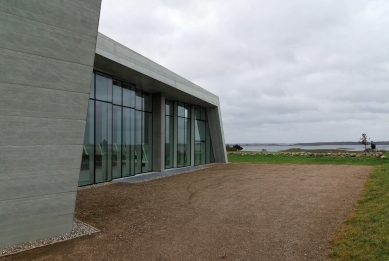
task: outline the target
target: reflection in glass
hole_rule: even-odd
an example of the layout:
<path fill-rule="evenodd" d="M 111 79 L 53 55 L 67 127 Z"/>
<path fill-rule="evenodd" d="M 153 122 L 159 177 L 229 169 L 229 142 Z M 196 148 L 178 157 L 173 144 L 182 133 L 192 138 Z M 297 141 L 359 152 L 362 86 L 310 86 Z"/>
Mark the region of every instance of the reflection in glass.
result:
<path fill-rule="evenodd" d="M 191 135 L 190 112 L 190 105 L 182 103 L 177 103 L 177 110 L 178 114 L 177 121 L 177 167 L 181 167 L 190 166 L 191 162 Z"/>
<path fill-rule="evenodd" d="M 201 155 L 200 164 L 205 164 L 206 162 L 205 157 L 206 159 L 206 142 L 201 142 Z"/>
<path fill-rule="evenodd" d="M 97 73 L 93 73 L 85 134 L 81 167 L 80 172 L 79 185 L 85 185 L 102 182 L 139 173 L 152 171 L 152 101 L 152 94 L 144 92 L 133 85 L 121 82 L 103 74 Z"/>
<path fill-rule="evenodd" d="M 182 103 L 177 103 L 177 107 L 178 117 L 185 117 L 185 105 Z"/>
<path fill-rule="evenodd" d="M 137 110 L 136 112 L 135 110 L 135 153 L 134 157 L 135 165 L 135 174 L 141 173 L 142 171 L 142 132 L 143 118 L 142 116 L 143 112 Z"/>
<path fill-rule="evenodd" d="M 186 133 L 186 147 L 185 156 L 186 154 L 185 162 L 185 166 L 190 166 L 191 164 L 191 120 L 189 119 L 185 119 L 186 123 L 185 129 Z"/>
<path fill-rule="evenodd" d="M 185 165 L 186 150 L 185 127 L 185 118 L 178 117 L 177 139 L 177 167 L 184 167 Z"/>
<path fill-rule="evenodd" d="M 138 110 L 143 110 L 144 106 L 144 98 L 143 98 L 141 89 L 137 88 L 135 89 L 136 101 L 135 108 Z"/>
<path fill-rule="evenodd" d="M 208 122 L 205 122 L 205 129 L 206 133 L 205 142 L 206 146 L 205 147 L 205 163 L 207 164 L 212 162 L 211 159 L 211 154 L 212 150 L 211 143 L 211 139 L 210 135 L 209 126 Z"/>
<path fill-rule="evenodd" d="M 122 85 L 120 81 L 114 80 L 113 81 L 113 103 L 118 105 L 122 105 L 122 90 L 123 88 L 121 87 Z"/>
<path fill-rule="evenodd" d="M 196 120 L 200 120 L 201 118 L 201 111 L 200 107 L 195 107 L 195 118 Z"/>
<path fill-rule="evenodd" d="M 196 166 L 201 164 L 202 151 L 201 150 L 201 142 L 197 142 L 196 140 L 195 144 L 195 148 L 194 153 L 195 153 L 194 157 L 195 163 L 194 161 L 194 165 L 196 165 Z"/>
<path fill-rule="evenodd" d="M 135 86 L 128 84 L 124 83 L 123 86 L 123 106 L 125 106 L 133 108 L 135 107 Z"/>
<path fill-rule="evenodd" d="M 173 102 L 167 101 L 165 103 L 165 114 L 171 116 L 173 116 L 174 115 Z"/>
<path fill-rule="evenodd" d="M 100 74 L 96 74 L 95 79 L 96 99 L 99 100 L 110 102 L 112 102 L 112 79 L 101 75 Z"/>
<path fill-rule="evenodd" d="M 186 104 L 185 105 L 185 117 L 187 118 L 191 118 L 190 112 L 191 108 L 190 110 L 190 105 Z"/>
<path fill-rule="evenodd" d="M 111 179 L 112 175 L 112 116 L 112 104 L 103 102 L 96 101 L 95 135 L 95 182 L 97 183 L 107 181 Z"/>
<path fill-rule="evenodd" d="M 209 125 L 207 119 L 206 109 L 199 107 L 195 107 L 195 160 L 194 164 L 196 165 L 205 164 L 209 163 L 214 162 L 214 159 L 211 138 L 210 134 Z"/>
<path fill-rule="evenodd" d="M 143 123 L 143 127 L 142 146 L 142 172 L 148 172 L 152 170 L 152 115 L 151 113 L 143 112 L 144 116 Z"/>
<path fill-rule="evenodd" d="M 93 99 L 94 99 L 95 95 L 95 74 L 92 74 L 91 84 L 90 93 L 90 98 Z"/>
<path fill-rule="evenodd" d="M 152 112 L 152 95 L 150 93 L 144 92 L 143 93 L 144 102 L 144 106 L 143 110 L 148 112 Z"/>
<path fill-rule="evenodd" d="M 130 108 L 125 108 L 124 106 L 123 111 L 123 147 L 122 151 L 123 157 L 123 176 L 127 176 L 131 175 L 131 176 L 135 174 L 135 163 L 134 165 L 135 155 L 134 147 L 135 141 L 135 110 Z"/>
<path fill-rule="evenodd" d="M 165 116 L 166 120 L 165 143 L 165 168 L 168 169 L 173 167 L 173 163 L 174 151 L 173 153 L 174 145 L 174 124 L 173 117 L 171 116 Z"/>
<path fill-rule="evenodd" d="M 113 145 L 112 150 L 112 178 L 118 178 L 122 177 L 122 170 L 121 172 L 122 163 L 121 165 L 122 159 L 122 136 L 122 107 L 118 106 L 113 106 L 113 112 L 112 119 L 113 123 L 112 132 L 112 141 Z"/>
<path fill-rule="evenodd" d="M 206 112 L 205 108 L 201 108 L 201 120 L 206 120 Z"/>
<path fill-rule="evenodd" d="M 94 183 L 94 102 L 89 100 L 89 104 L 87 118 L 85 133 L 84 137 L 84 141 L 82 158 L 79 181 L 79 186 L 86 185 Z"/>

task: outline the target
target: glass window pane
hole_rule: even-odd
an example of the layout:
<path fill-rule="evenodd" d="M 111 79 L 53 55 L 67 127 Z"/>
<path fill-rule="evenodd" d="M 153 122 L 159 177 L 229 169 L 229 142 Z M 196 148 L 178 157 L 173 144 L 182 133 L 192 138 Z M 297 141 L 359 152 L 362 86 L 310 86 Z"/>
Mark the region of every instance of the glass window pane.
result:
<path fill-rule="evenodd" d="M 135 108 L 138 110 L 143 110 L 144 106 L 144 99 L 142 95 L 142 92 L 140 88 L 136 88 L 135 90 L 136 96 L 136 101 Z"/>
<path fill-rule="evenodd" d="M 90 98 L 94 99 L 95 97 L 95 87 L 94 89 L 95 85 L 95 73 L 93 73 L 92 76 L 91 83 L 90 94 Z"/>
<path fill-rule="evenodd" d="M 79 186 L 88 185 L 94 183 L 94 101 L 90 100 L 89 103 L 88 110 L 87 119 L 84 138 L 84 144 L 83 149 L 81 166 L 79 180 Z"/>
<path fill-rule="evenodd" d="M 111 180 L 112 174 L 112 140 L 112 104 L 103 102 L 96 101 L 95 138 L 95 182 L 97 183 L 106 181 Z"/>
<path fill-rule="evenodd" d="M 195 119 L 197 120 L 201 119 L 201 111 L 200 107 L 195 107 Z"/>
<path fill-rule="evenodd" d="M 214 163 L 215 162 L 213 150 L 212 145 L 211 143 L 211 161 L 209 162 Z"/>
<path fill-rule="evenodd" d="M 185 117 L 190 118 L 191 118 L 191 106 L 186 104 L 185 107 Z"/>
<path fill-rule="evenodd" d="M 123 131 L 122 138 L 123 136 L 122 158 L 123 170 L 122 168 L 123 177 L 133 175 L 135 174 L 135 145 L 134 147 L 135 141 L 135 110 L 130 108 L 123 107 Z"/>
<path fill-rule="evenodd" d="M 205 164 L 206 160 L 205 162 L 205 150 L 206 150 L 205 148 L 206 144 L 205 142 L 201 142 L 201 161 L 200 159 L 201 164 Z"/>
<path fill-rule="evenodd" d="M 144 112 L 144 118 L 142 142 L 142 172 L 150 172 L 152 169 L 152 114 L 150 113 Z"/>
<path fill-rule="evenodd" d="M 196 120 L 195 121 L 195 141 L 201 140 L 200 139 L 199 129 L 198 122 L 200 121 Z"/>
<path fill-rule="evenodd" d="M 122 166 L 121 161 L 122 163 L 122 156 L 121 158 L 122 151 L 122 147 L 121 149 L 122 143 L 122 107 L 118 106 L 113 106 L 113 112 L 112 119 L 113 123 L 112 130 L 112 141 L 113 145 L 112 152 L 112 177 L 114 178 L 118 178 L 122 177 L 121 170 Z"/>
<path fill-rule="evenodd" d="M 177 136 L 177 167 L 181 167 L 185 166 L 186 147 L 185 122 L 185 118 L 178 117 Z"/>
<path fill-rule="evenodd" d="M 196 120 L 195 123 L 195 140 L 198 141 L 205 141 L 205 122 L 198 120 Z"/>
<path fill-rule="evenodd" d="M 200 139 L 198 140 L 205 141 L 205 122 L 203 121 L 199 121 L 199 129 Z"/>
<path fill-rule="evenodd" d="M 114 80 L 113 81 L 113 103 L 118 105 L 122 105 L 122 85 L 120 81 Z"/>
<path fill-rule="evenodd" d="M 104 101 L 112 102 L 112 79 L 105 76 L 99 75 L 101 74 L 96 74 L 95 80 L 96 84 L 96 99 Z"/>
<path fill-rule="evenodd" d="M 174 115 L 173 106 L 173 102 L 167 101 L 166 99 L 165 104 L 165 114 L 168 115 L 172 116 Z"/>
<path fill-rule="evenodd" d="M 123 105 L 126 106 L 130 107 L 135 108 L 135 86 L 129 84 L 123 83 Z"/>
<path fill-rule="evenodd" d="M 173 159 L 174 151 L 173 153 L 174 147 L 174 124 L 173 117 L 169 116 L 165 116 L 166 120 L 165 124 L 166 128 L 165 135 L 165 168 L 168 169 L 173 167 Z"/>
<path fill-rule="evenodd" d="M 183 103 L 179 103 L 177 104 L 178 106 L 178 116 L 181 117 L 185 117 L 185 108 Z"/>
<path fill-rule="evenodd" d="M 152 95 L 150 93 L 144 92 L 143 93 L 144 102 L 144 106 L 143 110 L 148 112 L 152 112 Z"/>
<path fill-rule="evenodd" d="M 143 112 L 139 111 L 135 111 L 135 153 L 134 157 L 135 165 L 135 174 L 141 173 L 142 167 L 141 169 L 142 163 L 142 132 L 143 118 L 142 116 Z"/>
<path fill-rule="evenodd" d="M 191 164 L 191 121 L 190 119 L 186 119 L 186 153 L 186 166 L 190 166 Z"/>
<path fill-rule="evenodd" d="M 195 151 L 194 151 L 195 153 L 194 158 L 195 160 L 194 165 L 196 166 L 201 164 L 201 142 L 195 142 Z"/>
<path fill-rule="evenodd" d="M 206 134 L 206 138 L 205 143 L 206 141 L 205 154 L 205 160 L 206 164 L 211 163 L 211 141 L 209 127 L 208 122 L 205 123 L 206 127 L 205 126 Z"/>
<path fill-rule="evenodd" d="M 206 112 L 205 108 L 201 108 L 201 120 L 206 120 Z"/>

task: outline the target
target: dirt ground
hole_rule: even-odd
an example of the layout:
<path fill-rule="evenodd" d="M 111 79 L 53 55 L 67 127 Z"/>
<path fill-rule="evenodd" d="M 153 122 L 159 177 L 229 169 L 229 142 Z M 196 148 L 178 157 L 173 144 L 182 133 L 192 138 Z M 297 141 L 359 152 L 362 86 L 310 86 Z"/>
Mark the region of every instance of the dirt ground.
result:
<path fill-rule="evenodd" d="M 209 168 L 202 170 L 138 184 L 118 183 L 79 191 L 76 209 L 77 218 L 100 229 L 100 233 L 9 256 L 1 260 L 168 260 L 325 260 L 328 254 L 328 243 L 332 234 L 352 211 L 353 207 L 363 188 L 363 184 L 372 167 L 362 166 L 237 164 L 215 164 Z"/>

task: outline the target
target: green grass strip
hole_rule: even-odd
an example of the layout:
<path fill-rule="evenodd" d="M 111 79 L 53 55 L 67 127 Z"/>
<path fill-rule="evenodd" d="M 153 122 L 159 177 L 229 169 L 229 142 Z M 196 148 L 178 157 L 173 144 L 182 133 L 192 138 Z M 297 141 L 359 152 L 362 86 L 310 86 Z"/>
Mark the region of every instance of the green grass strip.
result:
<path fill-rule="evenodd" d="M 366 181 L 363 193 L 360 199 L 357 203 L 355 211 L 350 216 L 343 224 L 331 243 L 332 251 L 329 257 L 333 260 L 354 260 L 358 261 L 367 260 L 389 260 L 389 165 L 377 166 L 374 171 L 370 174 L 368 180 Z"/>
<path fill-rule="evenodd" d="M 376 166 L 384 164 L 389 162 L 389 159 L 381 159 L 366 157 L 368 158 L 357 158 L 347 157 L 343 158 L 339 157 L 332 157 L 324 156 L 320 157 L 316 156 L 300 156 L 278 155 L 266 155 L 262 154 L 250 155 L 231 154 L 227 156 L 230 163 L 253 163 L 276 164 L 333 164 L 356 165 L 361 165 Z"/>

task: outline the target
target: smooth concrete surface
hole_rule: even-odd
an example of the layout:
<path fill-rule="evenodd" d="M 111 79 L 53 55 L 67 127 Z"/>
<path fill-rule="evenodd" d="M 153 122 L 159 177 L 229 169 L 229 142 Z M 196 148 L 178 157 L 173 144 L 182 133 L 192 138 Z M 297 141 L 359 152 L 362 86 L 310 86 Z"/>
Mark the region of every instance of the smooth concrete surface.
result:
<path fill-rule="evenodd" d="M 74 212 L 73 202 L 76 198 L 76 191 L 70 192 L 33 197 L 25 198 L 21 198 L 8 200 L 4 200 L 0 202 L 0 217 L 2 221 L 2 227 L 8 225 L 22 223 L 43 218 L 59 216 L 67 214 L 72 214 L 73 210 Z"/>
<path fill-rule="evenodd" d="M 67 214 L 67 215 L 51 217 L 39 219 L 31 220 L 21 223 L 14 224 L 5 226 L 0 228 L 3 234 L 0 237 L 0 245 L 4 246 L 11 245 L 19 244 L 21 242 L 26 242 L 31 241 L 42 238 L 46 238 L 49 233 L 52 236 L 58 236 L 64 233 L 62 231 L 67 231 L 72 229 L 73 214 Z"/>
<path fill-rule="evenodd" d="M 219 98 L 215 95 L 165 68 L 158 64 L 100 33 L 99 32 L 97 42 L 95 64 L 96 69 L 101 69 L 112 75 L 113 71 L 115 76 L 131 82 L 137 85 L 141 85 L 146 91 L 155 92 L 165 92 L 166 98 L 170 100 L 179 100 L 179 101 L 206 107 L 208 105 L 219 106 Z M 109 66 L 104 66 L 105 63 Z"/>
<path fill-rule="evenodd" d="M 52 0 L 48 1 L 36 0 L 2 0 L 0 3 L 0 12 L 11 14 L 24 19 L 28 19 L 32 22 L 37 22 L 51 26 L 55 28 L 67 30 L 82 35 L 93 37 L 95 38 L 97 30 L 100 10 L 101 0 Z"/>
<path fill-rule="evenodd" d="M 159 172 L 165 170 L 165 110 L 165 98 L 164 94 L 160 93 L 155 93 L 157 94 L 153 94 L 153 171 Z"/>
<path fill-rule="evenodd" d="M 51 118 L 70 119 L 85 120 L 85 100 L 89 100 L 89 94 L 85 93 L 72 92 L 60 90 L 55 90 L 44 88 L 40 88 L 36 87 L 32 88 L 29 86 L 4 83 L 0 83 L 0 115 L 7 116 L 17 116 L 37 118 Z"/>
<path fill-rule="evenodd" d="M 46 118 L 28 117 L 0 116 L 1 135 L 0 136 L 0 146 L 5 145 L 23 146 L 30 145 L 44 145 L 61 144 L 65 145 L 70 144 L 82 144 L 84 140 L 79 134 L 85 132 L 85 121 L 81 120 L 59 119 Z M 57 138 L 61 136 L 61 140 Z"/>
<path fill-rule="evenodd" d="M 0 32 L 0 38 L 4 38 L 5 40 L 0 41 L 0 48 L 37 55 L 54 59 L 63 60 L 86 65 L 92 64 L 94 60 L 94 50 L 90 48 L 91 44 L 93 47 L 96 39 L 91 36 L 80 35 L 70 31 L 33 21 L 29 19 L 2 12 L 0 18 L 0 23 L 3 28 Z"/>
<path fill-rule="evenodd" d="M 82 152 L 82 148 L 96 44 L 101 0 L 2 0 L 0 4 L 0 179 L 0 248 L 19 243 L 58 235 L 71 231 Z"/>
<path fill-rule="evenodd" d="M 0 80 L 2 84 L 9 84 L 26 86 L 31 87 L 36 87 L 89 94 L 90 90 L 90 84 L 92 72 L 92 67 L 71 62 L 58 60 L 11 50 L 0 48 L 0 69 L 2 73 Z M 4 38 L 0 38 L 1 42 Z"/>
<path fill-rule="evenodd" d="M 8 174 L 14 174 L 36 172 L 55 171 L 80 169 L 81 161 L 81 157 L 75 157 L 74 154 L 81 154 L 82 152 L 83 145 L 32 145 L 28 146 L 0 146 L 0 170 L 1 176 Z M 0 194 L 6 190 L 1 187 Z M 78 176 L 73 178 L 77 181 Z M 0 224 L 1 226 L 1 219 Z"/>
<path fill-rule="evenodd" d="M 80 171 L 79 169 L 67 170 L 46 171 L 5 174 L 0 176 L 0 183 L 3 183 L 4 191 L 0 195 L 0 202 L 11 199 L 35 197 L 39 196 L 48 195 L 59 193 L 63 193 L 71 191 L 76 192 L 78 187 L 74 183 L 74 176 L 78 175 Z"/>
<path fill-rule="evenodd" d="M 205 164 L 200 166 L 192 166 L 174 169 L 169 169 L 164 171 L 158 172 L 146 173 L 124 178 L 114 180 L 113 182 L 132 183 L 134 183 L 156 179 L 169 176 L 174 175 L 180 174 L 192 171 L 201 169 L 206 168 Z"/>

